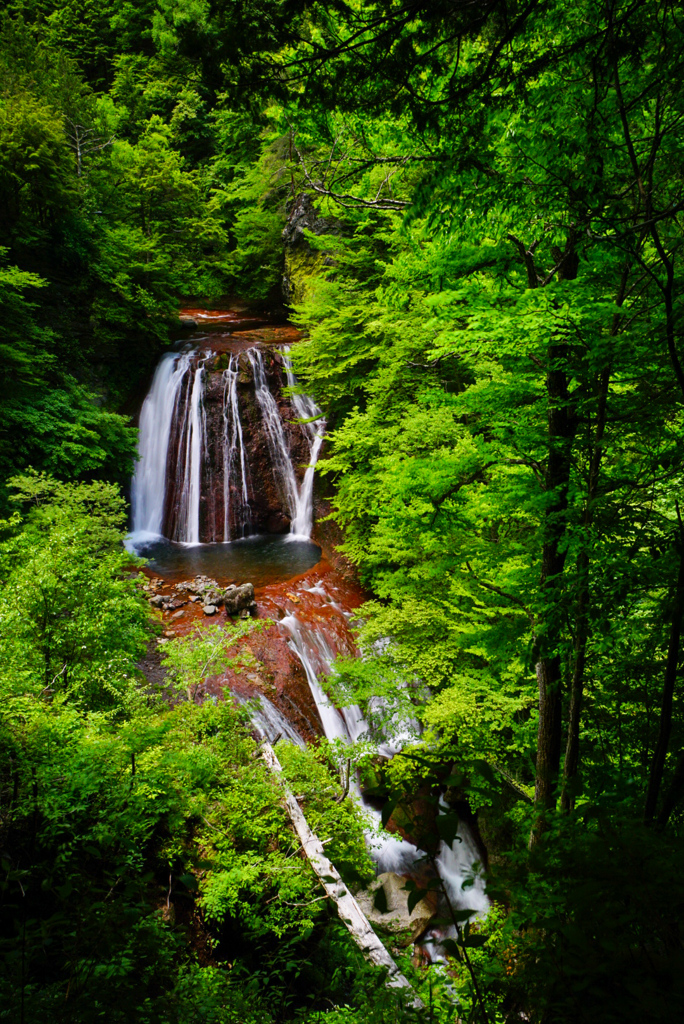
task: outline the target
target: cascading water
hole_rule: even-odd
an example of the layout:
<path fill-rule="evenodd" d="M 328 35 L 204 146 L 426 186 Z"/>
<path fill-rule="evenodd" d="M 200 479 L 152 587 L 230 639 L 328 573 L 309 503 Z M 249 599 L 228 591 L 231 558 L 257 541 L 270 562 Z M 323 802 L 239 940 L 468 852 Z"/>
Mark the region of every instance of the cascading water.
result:
<path fill-rule="evenodd" d="M 353 706 L 338 710 L 329 700 L 319 682 L 319 675 L 329 672 L 335 655 L 321 630 L 309 627 L 293 613 L 280 620 L 279 627 L 286 636 L 290 647 L 302 664 L 328 740 L 348 744 L 370 736 L 370 729 L 359 707 Z M 435 861 L 453 907 L 459 910 L 470 909 L 476 917 L 486 912 L 489 906 L 483 880 L 474 869 L 481 856 L 467 823 L 460 822 L 457 839 L 450 845 L 442 841 Z M 368 845 L 379 872 L 409 873 L 423 860 L 423 855 L 412 843 L 386 833 L 381 826 L 381 813 L 366 801 L 356 780 L 352 778 L 350 782 L 350 794 L 362 805 L 373 823 L 367 834 Z M 403 743 L 417 734 L 406 721 L 390 742 L 381 745 L 391 757 Z M 433 938 L 437 945 L 446 934 Z"/>
<path fill-rule="evenodd" d="M 231 353 L 226 370 L 214 370 L 214 352 L 163 355 L 140 414 L 139 458 L 132 482 L 133 527 L 129 547 L 164 538 L 189 546 L 215 541 L 227 542 L 250 535 L 259 525 L 253 514 L 254 496 L 249 459 L 243 429 L 243 416 L 253 414 L 240 407 L 240 356 Z M 244 353 L 253 383 L 260 423 L 251 425 L 265 439 L 273 479 L 292 539 L 310 539 L 313 523 L 313 475 L 323 438 L 324 422 L 317 407 L 306 395 L 292 394 L 291 405 L 298 419 L 307 421 L 318 414 L 316 422 L 302 422 L 296 448 L 304 443 L 308 450 L 308 463 L 300 486 L 291 451 L 292 427 L 286 428 L 279 405 L 269 387 L 263 352 L 255 346 Z M 287 353 L 281 354 L 289 387 L 297 385 Z M 208 416 L 207 400 L 216 409 L 216 387 L 220 388 L 220 415 Z M 260 517 L 262 531 L 274 509 Z"/>
<path fill-rule="evenodd" d="M 133 543 L 162 536 L 163 527 L 167 468 L 171 431 L 180 391 L 190 366 L 190 355 L 165 354 L 157 367 L 150 390 L 142 407 L 139 428 L 139 459 L 136 465 L 132 483 L 132 491 Z"/>
<path fill-rule="evenodd" d="M 279 738 L 283 738 L 301 747 L 305 747 L 305 742 L 301 736 L 288 720 L 263 694 L 249 702 L 249 712 L 251 720 L 257 732 L 265 739 L 274 744 Z"/>
<path fill-rule="evenodd" d="M 291 525 L 291 534 L 308 538 L 311 534 L 313 513 L 313 485 L 315 468 L 325 433 L 325 423 L 320 409 L 309 396 L 296 392 L 297 382 L 291 363 L 289 345 L 282 349 L 283 361 L 292 404 L 308 439 L 310 449 L 309 464 L 305 471 L 304 478 L 298 492 L 295 511 Z"/>
<path fill-rule="evenodd" d="M 239 363 L 237 355 L 231 355 L 229 366 L 223 373 L 224 386 L 223 401 L 224 452 L 223 465 L 223 485 L 224 507 L 223 536 L 224 543 L 231 540 L 230 519 L 232 502 L 231 484 L 238 470 L 240 479 L 239 492 L 239 504 L 235 511 L 235 516 L 240 537 L 246 535 L 251 528 L 251 515 L 249 503 L 248 470 L 246 461 L 242 425 L 239 412 L 237 389 L 239 370 Z M 230 443 L 225 442 L 230 435 Z"/>
<path fill-rule="evenodd" d="M 358 741 L 368 734 L 368 726 L 360 709 L 356 706 L 347 707 L 339 711 L 328 699 L 318 681 L 319 674 L 329 671 L 334 655 L 321 632 L 309 628 L 294 615 L 289 615 L 280 620 L 279 627 L 287 635 L 290 648 L 298 657 L 304 669 L 311 692 L 318 709 L 326 738 L 331 741 L 340 741 L 344 744 Z M 363 807 L 372 821 L 372 825 L 367 834 L 368 846 L 380 872 L 408 873 L 422 856 L 413 843 L 385 833 L 381 825 L 381 813 L 364 799 L 358 784 L 353 777 L 350 781 L 350 793 Z"/>
<path fill-rule="evenodd" d="M 271 462 L 271 468 L 292 522 L 296 513 L 298 494 L 298 485 L 278 406 L 268 386 L 261 350 L 249 349 L 246 354 L 252 369 L 256 398 L 261 410 Z"/>

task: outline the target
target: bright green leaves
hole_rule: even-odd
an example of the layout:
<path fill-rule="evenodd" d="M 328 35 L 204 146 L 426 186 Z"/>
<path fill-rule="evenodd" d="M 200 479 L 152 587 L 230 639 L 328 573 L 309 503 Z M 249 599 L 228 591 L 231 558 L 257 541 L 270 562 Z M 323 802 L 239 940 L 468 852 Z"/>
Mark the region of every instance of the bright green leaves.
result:
<path fill-rule="evenodd" d="M 181 692 L 185 691 L 187 699 L 192 702 L 198 697 L 199 688 L 204 681 L 213 676 L 218 676 L 230 669 L 251 668 L 254 663 L 254 657 L 249 648 L 240 644 L 243 639 L 271 625 L 271 621 L 266 619 L 258 620 L 247 619 L 222 626 L 217 624 L 197 626 L 193 632 L 186 636 L 174 639 L 165 644 L 162 656 L 162 663 L 168 672 L 172 684 Z"/>
<path fill-rule="evenodd" d="M 16 499 L 29 507 L 23 523 L 17 516 L 5 524 L 5 539 L 0 552 L 3 579 L 0 642 L 2 649 L 2 684 L 7 695 L 29 692 L 48 702 L 61 699 L 85 709 L 130 713 L 138 701 L 135 662 L 143 651 L 148 634 L 148 612 L 132 578 L 123 575 L 131 559 L 120 546 L 125 517 L 124 506 L 115 486 L 97 483 L 71 487 L 38 475 L 14 480 Z"/>

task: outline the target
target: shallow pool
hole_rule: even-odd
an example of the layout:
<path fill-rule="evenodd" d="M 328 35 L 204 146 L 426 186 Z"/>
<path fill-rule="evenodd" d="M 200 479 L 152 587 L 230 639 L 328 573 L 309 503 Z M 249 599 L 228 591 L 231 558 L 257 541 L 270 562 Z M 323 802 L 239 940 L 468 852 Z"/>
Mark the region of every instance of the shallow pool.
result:
<path fill-rule="evenodd" d="M 171 582 L 177 582 L 199 575 L 206 575 L 222 584 L 251 582 L 256 587 L 282 582 L 305 572 L 321 559 L 321 549 L 309 540 L 290 539 L 289 535 L 255 535 L 234 542 L 206 544 L 191 546 L 171 542 L 163 538 L 129 538 L 127 545 L 129 549 L 147 560 L 149 568 Z"/>

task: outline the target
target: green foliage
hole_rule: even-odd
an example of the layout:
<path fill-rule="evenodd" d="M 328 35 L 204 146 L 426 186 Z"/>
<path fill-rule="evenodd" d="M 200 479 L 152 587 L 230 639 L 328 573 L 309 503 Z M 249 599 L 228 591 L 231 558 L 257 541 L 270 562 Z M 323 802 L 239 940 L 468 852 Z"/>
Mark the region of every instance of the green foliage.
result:
<path fill-rule="evenodd" d="M 374 735 L 349 757 L 390 813 L 413 827 L 428 855 L 453 838 L 454 812 L 435 817 L 438 789 L 478 810 L 497 838 L 501 889 L 512 910 L 461 936 L 430 1013 L 448 1020 L 456 991 L 464 1020 L 668 1020 L 680 1017 L 677 844 L 684 721 L 678 684 L 670 703 L 663 682 L 668 653 L 674 680 L 680 658 L 682 421 L 681 154 L 683 39 L 674 7 L 651 0 L 534 4 L 441 2 L 408 11 L 404 3 L 140 3 L 10 0 L 0 25 L 0 305 L 0 472 L 4 481 L 30 467 L 51 474 L 16 481 L 22 511 L 3 521 L 0 630 L 4 876 L 5 1018 L 16 1017 L 20 990 L 26 1019 L 386 1021 L 403 1013 L 328 919 L 243 720 L 229 705 L 195 705 L 206 672 L 240 665 L 229 638 L 215 630 L 164 646 L 173 687 L 190 698 L 169 710 L 141 687 L 135 666 L 149 634 L 148 614 L 119 545 L 123 507 L 112 484 L 130 471 L 134 435 L 114 410 L 138 388 L 170 336 L 180 295 L 209 303 L 235 292 L 262 303 L 276 301 L 283 267 L 281 232 L 298 194 L 316 199 L 317 230 L 302 230 L 285 266 L 305 338 L 296 353 L 296 371 L 326 411 L 330 431 L 325 462 L 347 554 L 371 594 L 357 621 L 361 659 L 340 663 L 328 686 L 338 705 L 361 704 Z M 282 748 L 286 774 L 343 871 L 369 875 L 360 812 L 343 801 L 332 769 L 340 751 Z M 183 939 L 168 919 L 172 902 L 213 941 L 211 965 L 188 963 Z M 664 837 L 634 824 L 653 779 L 658 797 L 672 784 L 674 812 Z M 378 743 L 404 734 L 408 722 L 414 737 L 389 765 L 375 758 Z M 652 752 L 658 738 L 666 744 L 661 781 Z M 527 812 L 535 785 L 547 818 Z M 430 813 L 416 821 L 417 793 Z M 563 821 L 552 810 L 562 789 Z"/>
<path fill-rule="evenodd" d="M 328 942 L 327 968 L 310 969 L 308 946 L 326 947 L 327 908 L 282 807 L 277 786 L 257 752 L 254 739 L 231 701 L 181 701 L 171 708 L 138 679 L 135 664 L 150 634 L 149 612 L 120 543 L 125 520 L 123 503 L 112 484 L 66 484 L 35 474 L 12 481 L 18 512 L 6 524 L 2 553 L 2 674 L 0 678 L 0 761 L 2 869 L 0 930 L 2 1013 L 5 1019 L 80 1020 L 194 1020 L 267 1022 L 273 1019 L 271 1008 L 299 1005 L 296 979 L 304 969 L 311 992 L 323 990 L 338 969 L 342 986 L 352 970 L 347 933 Z M 194 636 L 166 645 L 168 667 L 186 691 L 228 662 L 239 670 L 239 656 L 228 653 L 257 623 L 239 623 L 230 630 Z M 322 825 L 334 830 L 341 855 L 365 857 L 362 819 L 346 807 L 331 816 L 319 790 L 334 779 L 314 757 L 311 772 L 299 762 L 293 773 L 305 778 Z M 186 950 L 185 924 L 210 954 L 210 966 L 199 968 Z"/>
<path fill-rule="evenodd" d="M 132 578 L 126 572 L 131 560 L 119 545 L 125 518 L 125 506 L 114 485 L 98 483 L 67 486 L 49 477 L 34 475 L 11 480 L 15 502 L 22 503 L 27 511 L 23 519 L 17 514 L 3 524 L 5 535 L 0 551 L 2 583 L 2 613 L 0 631 L 3 691 L 8 695 L 30 694 L 48 701 L 68 702 L 92 710 L 125 709 L 135 698 L 135 662 L 145 648 L 148 612 Z"/>
<path fill-rule="evenodd" d="M 303 749 L 292 744 L 280 744 L 278 748 L 278 756 L 282 764 L 285 776 L 292 791 L 304 797 L 307 820 L 310 827 L 326 845 L 326 854 L 333 862 L 343 877 L 351 883 L 368 882 L 373 878 L 374 872 L 365 841 L 364 831 L 367 826 L 362 811 L 356 802 L 344 799 L 337 775 L 331 767 L 325 746 Z"/>
<path fill-rule="evenodd" d="M 577 820 L 552 823 L 541 851 L 527 863 L 518 855 L 509 858 L 510 875 L 503 884 L 513 884 L 517 893 L 513 920 L 498 942 L 505 975 L 493 980 L 495 990 L 508 992 L 509 1005 L 524 1005 L 531 996 L 540 1017 L 555 1021 L 665 1021 L 677 1016 L 683 1004 L 679 910 L 682 898 L 681 883 L 676 865 L 681 857 L 681 841 L 662 836 L 624 815 L 624 806 L 615 814 L 616 794 L 608 792 L 601 804 L 585 805 Z"/>
<path fill-rule="evenodd" d="M 212 676 L 217 676 L 229 669 L 250 668 L 255 664 L 254 656 L 246 646 L 239 645 L 231 657 L 229 653 L 243 638 L 271 625 L 270 620 L 251 620 L 247 619 L 223 627 L 216 624 L 207 626 L 197 626 L 192 634 L 172 640 L 165 644 L 161 662 L 167 671 L 172 685 L 185 692 L 187 699 L 193 701 L 202 682 Z"/>

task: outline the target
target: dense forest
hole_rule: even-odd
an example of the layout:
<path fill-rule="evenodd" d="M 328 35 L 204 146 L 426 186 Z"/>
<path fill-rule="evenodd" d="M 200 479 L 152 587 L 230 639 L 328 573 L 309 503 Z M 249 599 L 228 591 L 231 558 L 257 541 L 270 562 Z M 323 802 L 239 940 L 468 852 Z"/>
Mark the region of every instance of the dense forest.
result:
<path fill-rule="evenodd" d="M 684 1020 L 684 495 L 684 14 L 672 0 L 103 0 L 5 0 L 0 30 L 0 1021 L 202 1024 L 452 1024 L 643 1024 Z M 247 676 L 268 617 L 225 619 L 160 646 L 165 685 L 154 685 L 141 668 L 164 628 L 143 567 L 124 547 L 138 434 L 135 419 L 157 363 L 184 337 L 179 309 L 236 307 L 299 330 L 291 355 L 299 386 L 324 411 L 327 432 L 315 475 L 340 563 L 364 596 L 352 622 L 357 656 L 340 656 L 320 683 L 337 709 L 360 708 L 369 730 L 356 744 L 274 742 L 286 787 L 265 758 L 246 703 L 205 697 L 204 682 L 227 670 Z M 413 842 L 423 860 L 404 882 L 409 912 L 426 905 L 445 938 L 431 958 L 403 936 L 376 929 L 408 983 L 398 987 L 354 942 L 293 829 L 288 799 L 300 807 L 349 891 L 363 894 L 375 877 L 366 817 L 351 776 L 380 810 L 383 826 Z M 463 891 L 486 884 L 487 914 L 454 908 L 437 870 L 441 842 L 457 847 L 459 819 L 474 829 L 483 853 Z M 376 917 L 388 910 L 376 888 Z"/>

